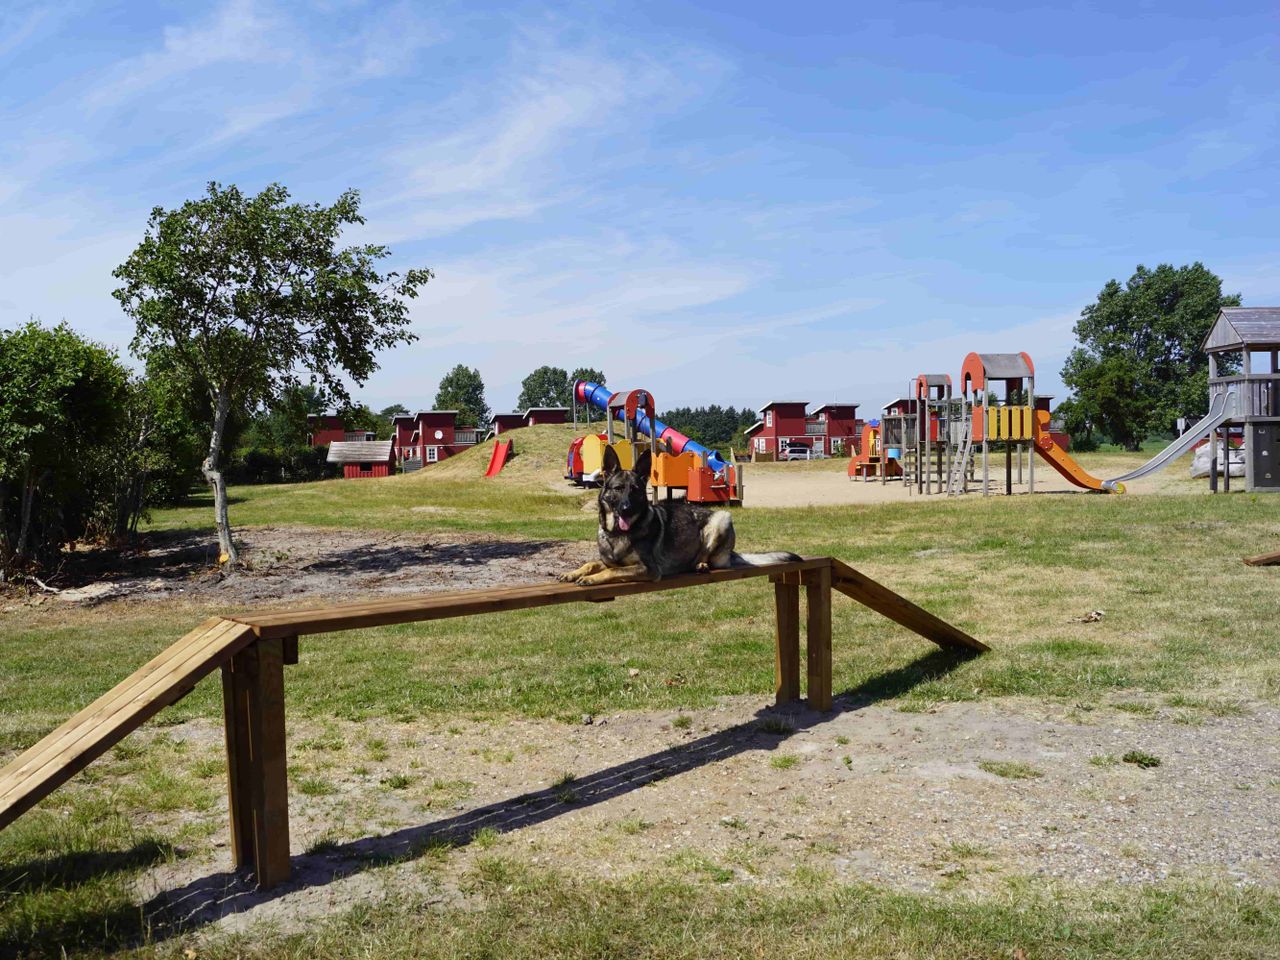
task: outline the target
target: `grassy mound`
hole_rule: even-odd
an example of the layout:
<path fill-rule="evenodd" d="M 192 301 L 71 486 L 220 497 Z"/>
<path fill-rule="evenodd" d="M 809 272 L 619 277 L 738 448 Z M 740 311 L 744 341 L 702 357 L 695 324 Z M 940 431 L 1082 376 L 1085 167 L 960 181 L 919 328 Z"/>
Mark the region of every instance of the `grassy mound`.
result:
<path fill-rule="evenodd" d="M 505 432 L 500 437 L 514 443 L 514 456 L 492 482 L 521 483 L 548 483 L 563 482 L 565 460 L 569 445 L 575 436 L 583 435 L 585 430 L 575 431 L 571 424 L 527 427 Z M 408 476 L 409 481 L 482 479 L 488 466 L 495 441 L 491 439 L 440 463 L 426 467 Z"/>

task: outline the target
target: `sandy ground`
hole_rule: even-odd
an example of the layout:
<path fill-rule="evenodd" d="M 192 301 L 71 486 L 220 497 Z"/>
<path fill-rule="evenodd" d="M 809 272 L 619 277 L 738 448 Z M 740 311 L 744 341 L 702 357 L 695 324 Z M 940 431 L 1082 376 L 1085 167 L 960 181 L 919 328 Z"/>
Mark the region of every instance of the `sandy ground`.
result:
<path fill-rule="evenodd" d="M 29 594 L 25 602 L 94 604 L 114 600 L 214 600 L 235 603 L 300 600 L 309 597 L 347 599 L 372 595 L 486 587 L 553 579 L 556 573 L 574 568 L 595 555 L 594 542 L 506 541 L 490 535 L 455 532 L 423 535 L 292 526 L 235 528 L 246 570 L 226 578 L 215 568 L 217 542 L 209 533 L 178 531 L 145 534 L 138 549 L 83 548 L 71 554 L 57 577 L 48 581 L 60 592 Z"/>
<path fill-rule="evenodd" d="M 927 498 L 904 486 L 901 480 L 851 480 L 846 474 L 846 461 L 813 463 L 749 463 L 744 466 L 745 500 L 747 507 L 793 507 L 854 504 L 873 504 L 923 500 Z M 1153 475 L 1127 484 L 1127 495 L 1158 493 L 1207 494 L 1207 481 L 1192 483 L 1187 480 L 1188 457 Z M 1083 495 L 1097 495 L 1070 484 L 1042 460 L 1037 459 L 1035 473 L 1036 493 Z M 997 492 L 1003 493 L 1003 460 L 997 470 L 993 464 L 992 476 Z M 1025 493 L 1027 486 L 1014 483 L 1015 494 Z M 969 496 L 981 495 L 973 491 Z"/>
<path fill-rule="evenodd" d="M 904 713 L 845 695 L 831 714 L 762 708 L 762 698 L 738 697 L 690 714 L 688 728 L 672 727 L 677 714 L 644 712 L 592 718 L 579 726 L 546 721 L 328 724 L 303 723 L 290 728 L 292 742 L 325 746 L 293 751 L 292 776 L 307 774 L 332 785 L 327 796 L 292 795 L 293 881 L 268 893 L 257 893 L 246 876 L 232 872 L 221 807 L 204 815 L 213 829 L 205 846 L 145 874 L 138 890 L 157 922 L 226 930 L 265 920 L 292 928 L 356 902 L 373 902 L 390 893 L 421 897 L 425 903 L 466 903 L 463 875 L 479 855 L 492 853 L 585 876 L 613 878 L 670 868 L 716 882 L 768 885 L 786 881 L 799 867 L 905 890 L 993 889 L 1015 876 L 1037 876 L 1074 884 L 1151 882 L 1169 877 L 1219 877 L 1238 884 L 1280 884 L 1280 710 L 1256 704 L 1243 716 L 1187 724 L 1165 708 L 1146 718 L 1105 708 L 1088 712 L 1027 702 L 940 705 L 926 713 Z M 221 731 L 211 722 L 196 722 L 164 731 L 218 757 Z M 1007 779 L 979 767 L 990 760 L 1022 762 L 1032 769 L 1029 779 Z M 1161 760 L 1152 770 L 1116 760 L 1133 749 Z M 386 744 L 371 758 L 369 742 Z"/>

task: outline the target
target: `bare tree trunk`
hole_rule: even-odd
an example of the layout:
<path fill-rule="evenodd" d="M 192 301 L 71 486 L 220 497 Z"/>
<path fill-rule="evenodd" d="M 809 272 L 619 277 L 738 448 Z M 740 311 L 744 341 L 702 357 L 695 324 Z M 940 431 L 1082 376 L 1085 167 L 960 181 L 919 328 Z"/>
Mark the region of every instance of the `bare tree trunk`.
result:
<path fill-rule="evenodd" d="M 37 484 L 29 466 L 25 472 L 22 488 L 22 494 L 20 512 L 20 527 L 15 552 L 15 556 L 18 561 L 26 560 L 26 556 L 32 515 Z"/>
<path fill-rule="evenodd" d="M 238 554 L 232 539 L 228 513 L 228 505 L 225 480 L 220 469 L 220 455 L 226 423 L 230 407 L 230 394 L 226 389 L 220 389 L 216 398 L 214 426 L 208 455 L 202 465 L 202 471 L 213 492 L 214 498 L 215 520 L 221 553 L 221 560 L 230 569 L 234 569 L 238 563 Z"/>

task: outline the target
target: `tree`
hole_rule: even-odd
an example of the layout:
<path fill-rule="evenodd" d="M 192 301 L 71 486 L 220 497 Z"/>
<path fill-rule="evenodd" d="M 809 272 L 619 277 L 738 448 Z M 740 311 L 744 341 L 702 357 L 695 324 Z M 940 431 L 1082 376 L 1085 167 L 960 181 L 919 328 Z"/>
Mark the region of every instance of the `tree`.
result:
<path fill-rule="evenodd" d="M 1207 410 L 1207 358 L 1199 347 L 1222 307 L 1240 305 L 1240 295 L 1223 295 L 1220 279 L 1199 262 L 1178 268 L 1165 263 L 1150 271 L 1141 264 L 1123 287 L 1114 279 L 1106 284 L 1095 302 L 1084 308 L 1074 330 L 1078 343 L 1068 356 L 1062 372 L 1063 381 L 1074 393 L 1070 411 L 1074 423 L 1091 425 L 1131 451 L 1140 449 L 1142 440 L 1155 431 L 1173 429 L 1178 416 L 1199 416 Z"/>
<path fill-rule="evenodd" d="M 333 205 L 290 203 L 286 188 L 274 183 L 254 197 L 210 182 L 206 195 L 171 211 L 154 207 L 142 242 L 113 274 L 122 284 L 113 294 L 137 324 L 132 349 L 142 358 L 163 347 L 207 393 L 212 407 L 208 452 L 201 469 L 213 492 L 216 527 L 223 558 L 233 568 L 239 559 L 231 534 L 225 481 L 220 466 L 227 423 L 234 411 L 246 411 L 279 395 L 285 387 L 299 384 L 304 370 L 340 403 L 349 400 L 343 374 L 362 385 L 376 368 L 377 351 L 416 338 L 408 329 L 407 303 L 433 275 L 426 269 L 379 273 L 378 262 L 390 254 L 382 245 L 336 246 L 344 226 L 364 223 L 356 190 L 344 192 Z"/>
<path fill-rule="evenodd" d="M 129 390 L 128 373 L 111 350 L 82 338 L 64 324 L 49 329 L 34 321 L 11 332 L 0 331 L 0 581 L 15 572 L 51 564 L 63 544 L 79 538 L 109 511 L 112 491 L 112 450 L 122 428 Z"/>
<path fill-rule="evenodd" d="M 541 366 L 524 378 L 516 405 L 518 410 L 523 410 L 533 407 L 550 407 L 555 406 L 566 407 L 570 406 L 572 382 L 566 371 L 557 367 Z"/>
<path fill-rule="evenodd" d="M 572 388 L 573 383 L 578 380 L 593 382 L 601 386 L 606 386 L 607 384 L 605 376 L 603 372 L 593 368 L 583 367 L 579 367 L 572 372 L 568 378 L 570 388 Z"/>
<path fill-rule="evenodd" d="M 346 406 L 341 412 L 344 426 L 347 431 L 373 433 L 378 440 L 385 440 L 390 438 L 392 434 L 392 426 L 391 422 L 374 411 L 364 403 Z"/>
<path fill-rule="evenodd" d="M 490 411 L 485 398 L 485 388 L 479 370 L 458 364 L 440 380 L 434 404 L 436 410 L 458 410 L 458 423 L 484 428 L 490 421 Z"/>
<path fill-rule="evenodd" d="M 386 407 L 379 411 L 379 416 L 389 423 L 397 416 L 406 416 L 411 413 L 404 405 L 397 403 Z"/>

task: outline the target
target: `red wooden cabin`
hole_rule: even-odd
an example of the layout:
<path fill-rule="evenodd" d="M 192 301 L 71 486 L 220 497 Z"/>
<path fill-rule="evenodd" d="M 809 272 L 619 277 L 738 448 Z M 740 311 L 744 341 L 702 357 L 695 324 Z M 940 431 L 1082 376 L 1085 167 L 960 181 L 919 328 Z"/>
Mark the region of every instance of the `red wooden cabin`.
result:
<path fill-rule="evenodd" d="M 834 455 L 841 451 L 847 454 L 855 448 L 859 439 L 862 422 L 857 418 L 857 403 L 830 403 L 821 405 L 811 413 L 806 413 L 807 401 L 772 401 L 760 409 L 762 419 L 745 431 L 751 446 L 753 456 L 783 458 L 790 447 L 801 445 L 809 448 L 812 457 L 824 457 Z"/>
<path fill-rule="evenodd" d="M 494 435 L 498 435 L 513 429 L 520 428 L 526 426 L 526 419 L 522 413 L 507 413 L 494 414 L 491 419 L 491 430 Z"/>
<path fill-rule="evenodd" d="M 446 410 L 420 411 L 412 416 L 399 416 L 395 418 L 395 457 L 407 471 L 438 462 L 472 447 L 480 441 L 479 431 L 473 426 L 456 424 L 457 411 Z"/>
<path fill-rule="evenodd" d="M 524 426 L 533 426 L 545 424 L 562 424 L 567 423 L 570 411 L 568 407 L 531 407 L 523 412 Z"/>
<path fill-rule="evenodd" d="M 309 414 L 307 418 L 309 433 L 308 442 L 311 447 L 326 446 L 334 442 L 375 440 L 375 433 L 366 431 L 352 431 L 347 429 L 343 417 L 337 414 Z"/>

